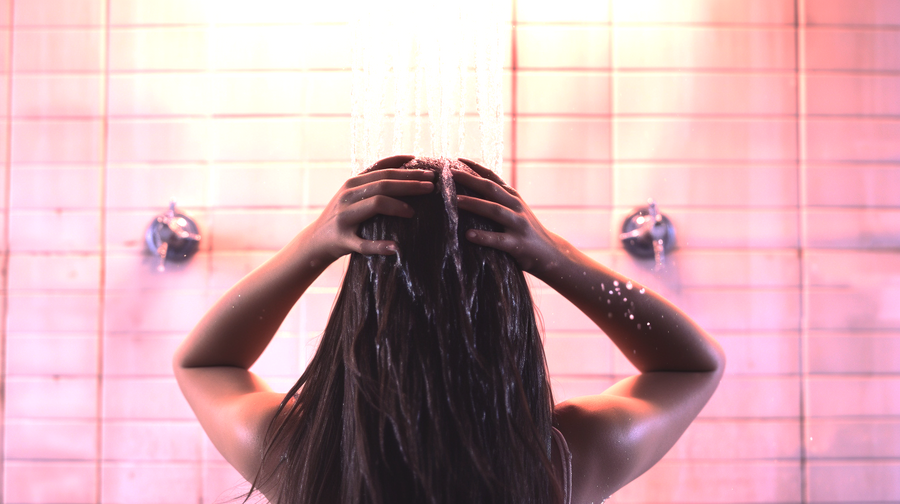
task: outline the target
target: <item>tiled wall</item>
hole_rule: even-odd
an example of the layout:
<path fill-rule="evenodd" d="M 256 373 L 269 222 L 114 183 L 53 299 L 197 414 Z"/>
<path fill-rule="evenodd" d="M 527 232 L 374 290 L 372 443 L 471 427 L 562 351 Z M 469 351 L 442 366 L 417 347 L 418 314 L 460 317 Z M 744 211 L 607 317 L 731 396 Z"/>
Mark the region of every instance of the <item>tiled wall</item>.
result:
<path fill-rule="evenodd" d="M 546 224 L 602 261 L 667 294 L 720 339 L 729 355 L 728 375 L 701 417 L 660 464 L 611 499 L 621 503 L 897 502 L 900 498 L 900 143 L 900 3 L 896 0 L 517 0 L 508 85 L 507 173 Z M 344 6 L 288 0 L 0 0 L 0 98 L 4 171 L 0 181 L 3 324 L 2 501 L 8 504 L 45 503 L 160 504 L 224 500 L 241 492 L 240 480 L 208 443 L 178 391 L 169 367 L 171 351 L 217 296 L 306 225 L 349 173 L 349 30 Z M 629 365 L 586 320 L 556 294 L 536 284 L 557 399 L 596 392 L 629 371 Z M 313 349 L 342 273 L 338 264 L 320 279 L 292 313 L 256 369 L 281 389 L 294 380 Z M 679 247 L 661 274 L 625 255 L 616 239 L 623 217 L 652 195 L 677 226 Z M 191 262 L 156 273 L 156 260 L 144 253 L 143 229 L 172 196 L 200 222 L 202 250 Z"/>

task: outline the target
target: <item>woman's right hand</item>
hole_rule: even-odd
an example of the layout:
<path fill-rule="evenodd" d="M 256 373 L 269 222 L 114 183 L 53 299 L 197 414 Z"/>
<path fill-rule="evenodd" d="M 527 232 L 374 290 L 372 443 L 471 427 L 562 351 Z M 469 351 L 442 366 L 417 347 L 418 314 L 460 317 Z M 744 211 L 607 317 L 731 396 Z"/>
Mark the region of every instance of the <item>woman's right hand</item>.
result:
<path fill-rule="evenodd" d="M 498 249 L 511 254 L 523 269 L 539 277 L 551 270 L 557 264 L 561 257 L 560 253 L 566 254 L 569 245 L 544 227 L 515 189 L 507 185 L 500 177 L 490 170 L 472 161 L 459 159 L 481 176 L 477 177 L 463 171 L 454 171 L 453 175 L 456 182 L 474 191 L 479 197 L 458 195 L 458 207 L 496 222 L 504 227 L 504 232 L 494 232 L 482 230 L 467 230 L 466 238 L 473 243 Z"/>
<path fill-rule="evenodd" d="M 356 252 L 368 255 L 391 255 L 397 252 L 397 243 L 384 240 L 377 241 L 365 240 L 358 236 L 357 231 L 360 224 L 377 214 L 408 218 L 413 216 L 413 211 L 406 203 L 396 198 L 431 193 L 434 189 L 434 171 L 399 169 L 406 163 L 412 160 L 414 156 L 394 156 L 375 163 L 377 169 L 348 179 L 327 205 L 321 214 L 309 228 L 306 239 L 316 250 L 314 263 L 327 264 L 350 252 Z"/>

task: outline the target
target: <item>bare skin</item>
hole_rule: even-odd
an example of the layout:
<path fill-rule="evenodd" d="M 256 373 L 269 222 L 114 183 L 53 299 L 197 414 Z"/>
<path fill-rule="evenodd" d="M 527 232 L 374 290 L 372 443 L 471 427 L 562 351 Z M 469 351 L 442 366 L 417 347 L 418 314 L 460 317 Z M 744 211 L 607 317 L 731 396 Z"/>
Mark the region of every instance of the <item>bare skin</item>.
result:
<path fill-rule="evenodd" d="M 598 395 L 575 398 L 555 406 L 556 425 L 566 438 L 573 455 L 573 503 L 599 502 L 650 468 L 668 451 L 710 398 L 724 371 L 724 356 L 719 345 L 678 309 L 648 289 L 640 293 L 641 286 L 625 287 L 629 280 L 595 262 L 543 227 L 515 190 L 479 164 L 462 160 L 484 178 L 454 171 L 455 181 L 474 190 L 480 197 L 459 196 L 459 208 L 496 221 L 506 229 L 501 233 L 469 230 L 467 237 L 471 242 L 509 252 L 523 268 L 558 291 L 593 320 L 641 372 L 623 380 Z M 432 171 L 384 169 L 349 179 L 318 218 L 279 252 L 233 287 L 213 306 L 184 341 L 174 357 L 175 374 L 182 391 L 214 445 L 247 480 L 255 478 L 263 448 L 263 435 L 284 394 L 274 392 L 248 369 L 267 346 L 294 303 L 330 263 L 349 252 L 389 255 L 396 252 L 396 243 L 364 241 L 355 234 L 360 223 L 377 214 L 411 217 L 413 212 L 397 198 L 432 192 Z M 378 162 L 383 167 L 400 167 L 412 157 L 397 156 Z"/>

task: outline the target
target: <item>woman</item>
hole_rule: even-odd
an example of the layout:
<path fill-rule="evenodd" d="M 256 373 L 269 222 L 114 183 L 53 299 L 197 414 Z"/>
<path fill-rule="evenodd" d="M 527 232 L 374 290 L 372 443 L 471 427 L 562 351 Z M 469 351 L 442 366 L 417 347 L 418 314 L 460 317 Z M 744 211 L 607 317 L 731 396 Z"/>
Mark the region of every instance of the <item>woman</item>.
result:
<path fill-rule="evenodd" d="M 712 395 L 723 373 L 724 357 L 719 345 L 678 309 L 654 293 L 605 268 L 544 228 L 517 193 L 492 172 L 474 163 L 395 156 L 381 161 L 365 173 L 348 180 L 316 221 L 298 234 L 285 248 L 233 287 L 211 308 L 176 353 L 174 367 L 181 389 L 213 443 L 230 463 L 273 503 L 452 502 L 565 503 L 600 502 L 651 467 L 669 450 Z M 561 293 L 594 321 L 641 372 L 598 394 L 554 405 L 523 269 Z M 330 263 L 349 252 L 352 260 L 316 354 L 302 377 L 287 395 L 275 393 L 249 370 L 303 292 Z"/>

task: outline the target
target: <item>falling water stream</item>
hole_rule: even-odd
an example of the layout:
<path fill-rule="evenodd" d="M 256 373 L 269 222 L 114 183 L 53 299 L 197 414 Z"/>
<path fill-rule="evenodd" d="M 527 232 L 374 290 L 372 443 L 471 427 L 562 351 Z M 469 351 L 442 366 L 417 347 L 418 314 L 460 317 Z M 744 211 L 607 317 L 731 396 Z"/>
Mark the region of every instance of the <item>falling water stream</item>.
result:
<path fill-rule="evenodd" d="M 353 170 L 358 172 L 383 157 L 395 154 L 450 158 L 471 157 L 499 174 L 502 170 L 503 138 L 502 78 L 503 67 L 502 38 L 506 1 L 385 0 L 378 2 L 366 2 L 357 9 L 353 29 L 353 61 L 351 155 Z M 479 127 L 476 134 L 473 126 L 476 116 Z"/>

